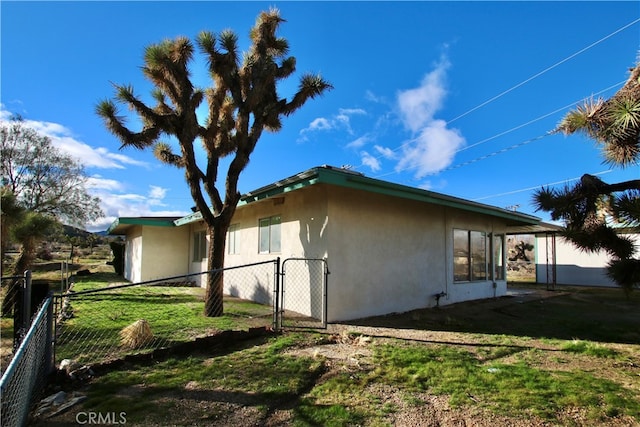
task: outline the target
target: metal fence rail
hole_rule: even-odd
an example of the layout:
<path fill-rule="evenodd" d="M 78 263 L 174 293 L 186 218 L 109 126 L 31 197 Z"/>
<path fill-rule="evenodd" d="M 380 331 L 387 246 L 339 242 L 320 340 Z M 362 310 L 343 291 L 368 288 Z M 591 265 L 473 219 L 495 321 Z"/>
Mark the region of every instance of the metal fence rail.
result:
<path fill-rule="evenodd" d="M 20 344 L 0 381 L 0 393 L 1 405 L 0 424 L 4 427 L 23 426 L 26 422 L 31 406 L 43 391 L 49 375 L 53 370 L 52 346 L 52 321 L 53 317 L 52 304 L 52 297 L 48 297 L 43 303 Z"/>

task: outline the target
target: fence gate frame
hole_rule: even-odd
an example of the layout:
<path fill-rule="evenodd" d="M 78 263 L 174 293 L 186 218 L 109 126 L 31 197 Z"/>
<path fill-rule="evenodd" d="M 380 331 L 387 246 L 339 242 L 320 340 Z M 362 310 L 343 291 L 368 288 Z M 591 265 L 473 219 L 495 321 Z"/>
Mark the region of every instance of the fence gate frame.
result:
<path fill-rule="evenodd" d="M 277 312 L 276 321 L 276 329 L 281 330 L 286 327 L 289 328 L 307 328 L 326 329 L 327 325 L 327 300 L 328 278 L 329 272 L 327 260 L 324 258 L 304 258 L 292 257 L 284 260 L 281 263 L 279 275 L 280 277 L 279 284 L 276 285 L 276 302 L 274 306 Z M 321 296 L 320 301 L 321 305 L 320 312 L 320 320 L 310 316 L 305 319 L 311 319 L 314 321 L 302 321 L 298 323 L 293 322 L 287 323 L 286 308 L 287 278 L 287 265 L 295 262 L 320 263 L 321 274 L 322 278 L 320 288 Z M 309 276 L 309 292 L 312 292 L 313 281 Z"/>

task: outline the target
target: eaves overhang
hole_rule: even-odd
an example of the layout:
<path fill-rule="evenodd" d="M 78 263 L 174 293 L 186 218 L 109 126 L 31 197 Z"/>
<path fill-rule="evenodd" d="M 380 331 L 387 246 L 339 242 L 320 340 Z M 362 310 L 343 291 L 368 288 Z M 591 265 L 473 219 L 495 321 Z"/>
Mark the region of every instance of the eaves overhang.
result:
<path fill-rule="evenodd" d="M 505 220 L 508 226 L 517 226 L 532 225 L 540 223 L 540 218 L 530 215 L 476 202 L 426 190 L 367 177 L 360 173 L 349 170 L 324 165 L 316 167 L 244 194 L 238 203 L 238 207 L 253 203 L 313 185 L 320 184 L 333 185 L 428 203 L 501 218 Z M 173 223 L 177 226 L 188 224 L 202 219 L 201 213 L 197 212 L 178 219 Z"/>
<path fill-rule="evenodd" d="M 122 235 L 126 234 L 127 230 L 132 227 L 137 225 L 144 226 L 169 227 L 175 227 L 174 221 L 178 218 L 176 217 L 120 217 L 115 220 L 105 232 L 109 235 Z"/>

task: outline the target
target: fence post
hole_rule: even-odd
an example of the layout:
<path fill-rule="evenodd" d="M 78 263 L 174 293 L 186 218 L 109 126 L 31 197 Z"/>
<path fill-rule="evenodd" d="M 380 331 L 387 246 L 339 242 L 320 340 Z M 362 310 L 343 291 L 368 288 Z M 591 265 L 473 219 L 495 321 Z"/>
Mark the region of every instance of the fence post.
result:
<path fill-rule="evenodd" d="M 324 281 L 323 294 L 324 292 L 323 299 L 324 299 L 323 304 L 324 307 L 323 312 L 323 323 L 326 327 L 327 323 L 328 309 L 328 288 L 329 284 L 328 283 L 330 271 L 329 272 L 328 263 L 326 258 L 327 257 L 323 258 L 324 270 Z"/>
<path fill-rule="evenodd" d="M 274 296 L 274 310 L 273 327 L 275 331 L 278 331 L 280 326 L 280 313 L 279 306 L 280 284 L 280 275 L 281 277 L 280 268 L 280 257 L 277 257 L 275 263 L 275 273 Z"/>
<path fill-rule="evenodd" d="M 24 273 L 21 284 L 17 285 L 16 300 L 14 304 L 14 340 L 13 344 L 15 353 L 24 338 L 29 328 L 30 324 L 31 286 L 31 271 L 27 269 Z"/>
<path fill-rule="evenodd" d="M 26 270 L 24 273 L 24 282 L 25 290 L 23 294 L 23 311 L 24 315 L 23 320 L 24 324 L 23 325 L 25 332 L 29 329 L 31 318 L 31 296 L 32 290 L 31 277 L 32 275 L 30 270 Z"/>
<path fill-rule="evenodd" d="M 45 367 L 46 375 L 49 375 L 55 368 L 55 356 L 54 323 L 54 297 L 53 291 L 50 291 L 47 298 L 49 300 L 49 304 L 47 310 L 46 322 L 47 322 L 46 328 L 45 353 Z"/>

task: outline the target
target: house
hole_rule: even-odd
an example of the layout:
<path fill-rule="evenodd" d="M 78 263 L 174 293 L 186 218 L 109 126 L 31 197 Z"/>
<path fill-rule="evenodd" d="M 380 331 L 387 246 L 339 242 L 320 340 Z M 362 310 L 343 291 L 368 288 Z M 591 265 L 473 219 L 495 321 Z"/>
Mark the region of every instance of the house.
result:
<path fill-rule="evenodd" d="M 302 258 L 325 259 L 331 272 L 327 294 L 326 321 L 333 322 L 472 300 L 506 295 L 505 240 L 510 228 L 534 225 L 541 221 L 537 217 L 438 193 L 371 178 L 356 172 L 328 166 L 319 166 L 245 194 L 240 201 L 228 234 L 225 265 L 237 266 L 276 258 Z M 126 235 L 125 277 L 135 282 L 202 271 L 206 266 L 206 236 L 200 212 L 176 219 L 120 218 L 108 229 L 109 234 Z"/>
<path fill-rule="evenodd" d="M 539 229 L 534 232 L 535 238 L 536 282 L 554 285 L 587 286 L 606 287 L 620 287 L 607 274 L 607 266 L 612 256 L 603 250 L 594 252 L 583 251 L 577 248 L 573 243 L 562 237 L 557 235 L 557 230 L 552 229 L 547 226 L 544 230 Z M 618 233 L 628 238 L 634 243 L 636 247 L 640 247 L 640 234 L 633 230 L 621 229 Z"/>

